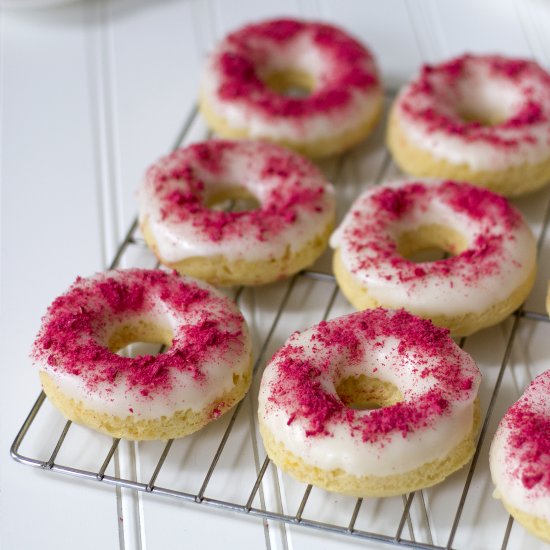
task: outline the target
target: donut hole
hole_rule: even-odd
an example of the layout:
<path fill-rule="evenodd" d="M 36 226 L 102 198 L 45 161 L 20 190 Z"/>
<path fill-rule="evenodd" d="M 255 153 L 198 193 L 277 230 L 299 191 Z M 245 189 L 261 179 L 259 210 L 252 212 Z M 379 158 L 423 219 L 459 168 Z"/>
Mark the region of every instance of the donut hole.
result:
<path fill-rule="evenodd" d="M 393 383 L 361 374 L 357 376 L 351 376 L 341 379 L 336 386 L 336 393 L 346 407 L 358 410 L 372 410 L 390 406 L 403 401 L 403 396 L 398 388 Z"/>
<path fill-rule="evenodd" d="M 243 186 L 235 185 L 224 185 L 222 189 L 219 189 L 209 194 L 205 200 L 205 205 L 212 210 L 237 212 L 242 211 L 250 211 L 259 209 L 261 205 L 259 200 Z"/>
<path fill-rule="evenodd" d="M 453 228 L 436 224 L 430 224 L 402 232 L 397 239 L 397 250 L 400 255 L 416 263 L 436 261 L 448 256 L 455 256 L 468 248 L 468 242 L 464 235 Z"/>
<path fill-rule="evenodd" d="M 514 115 L 519 107 L 523 102 L 522 96 L 523 92 L 516 86 L 511 86 L 506 80 L 495 77 L 478 68 L 468 67 L 462 75 L 450 85 L 446 78 L 434 78 L 434 100 L 433 107 L 442 114 L 467 125 L 474 123 L 487 127 L 499 125 Z"/>
<path fill-rule="evenodd" d="M 457 111 L 461 120 L 466 123 L 479 123 L 480 125 L 488 127 L 495 126 L 505 121 L 507 117 L 504 113 L 496 111 L 493 106 L 492 109 L 484 109 L 477 105 L 461 105 Z"/>
<path fill-rule="evenodd" d="M 314 91 L 315 85 L 315 81 L 312 76 L 303 71 L 294 69 L 288 69 L 269 73 L 262 78 L 268 88 L 280 95 L 297 98 L 304 98 L 309 96 Z"/>
<path fill-rule="evenodd" d="M 173 338 L 172 330 L 168 327 L 157 324 L 144 320 L 140 320 L 135 322 L 118 326 L 114 330 L 109 336 L 107 346 L 112 352 L 131 357 L 144 354 L 155 355 L 159 354 L 171 346 Z"/>
<path fill-rule="evenodd" d="M 450 99 L 451 107 L 459 118 L 465 123 L 476 123 L 488 127 L 495 126 L 507 120 L 517 109 L 518 102 L 522 102 L 521 95 L 518 90 L 499 79 L 486 78 L 477 74 L 477 76 L 465 76 L 458 84 L 457 89 L 458 95 Z"/>

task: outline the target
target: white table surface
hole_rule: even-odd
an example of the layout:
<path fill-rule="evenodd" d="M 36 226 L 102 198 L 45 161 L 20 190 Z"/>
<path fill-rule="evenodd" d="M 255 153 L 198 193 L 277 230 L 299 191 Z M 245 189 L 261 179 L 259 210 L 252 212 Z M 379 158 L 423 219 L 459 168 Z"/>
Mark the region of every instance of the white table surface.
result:
<path fill-rule="evenodd" d="M 191 548 L 294 549 L 379 547 L 293 527 L 285 528 L 250 518 L 206 510 L 197 506 L 79 481 L 25 467 L 12 461 L 7 450 L 40 390 L 38 377 L 29 365 L 28 353 L 46 306 L 79 275 L 86 275 L 106 268 L 136 212 L 134 193 L 145 167 L 171 148 L 195 100 L 202 59 L 211 46 L 229 30 L 262 17 L 284 14 L 325 19 L 343 26 L 370 45 L 378 57 L 386 84 L 393 89 L 415 73 L 421 63 L 436 61 L 465 51 L 498 52 L 533 58 L 550 69 L 550 3 L 540 0 L 443 1 L 439 0 L 280 0 L 276 2 L 245 0 L 93 0 L 42 9 L 0 9 L 1 330 L 2 342 L 0 421 L 0 547 L 5 549 L 132 548 L 154 549 Z M 491 489 L 485 475 L 475 489 L 489 495 L 466 512 L 464 533 L 456 539 L 461 548 L 499 548 L 507 518 L 497 501 L 489 502 Z M 504 395 L 494 412 L 501 416 L 531 375 L 544 368 L 547 339 L 540 329 L 523 335 L 530 347 L 522 348 L 521 367 L 504 384 Z M 141 449 L 122 444 L 116 466 L 124 470 L 144 467 L 147 455 L 134 462 Z M 480 361 L 487 359 L 487 340 L 504 338 L 505 326 L 471 340 Z M 537 541 L 514 524 L 509 548 L 543 548 Z M 518 204 L 529 212 L 535 227 L 541 215 L 537 203 L 548 197 L 546 192 Z M 544 283 L 549 273 L 546 259 L 531 302 L 541 312 Z M 96 452 L 98 437 L 79 427 L 76 432 L 91 456 Z M 247 308 L 253 318 L 271 290 L 257 292 Z M 355 183 L 357 190 L 373 175 L 369 164 Z M 434 517 L 446 506 L 434 492 L 432 505 Z M 284 499 L 291 500 L 294 485 L 283 479 Z M 497 540 L 491 532 L 493 522 L 499 522 Z M 238 465 L 226 475 L 239 476 Z"/>

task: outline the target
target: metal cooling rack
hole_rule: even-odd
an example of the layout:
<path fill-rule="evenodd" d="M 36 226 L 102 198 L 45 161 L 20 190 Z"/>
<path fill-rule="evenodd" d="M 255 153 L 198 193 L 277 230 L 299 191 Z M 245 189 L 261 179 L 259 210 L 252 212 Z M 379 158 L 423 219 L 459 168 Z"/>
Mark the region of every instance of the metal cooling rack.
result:
<path fill-rule="evenodd" d="M 474 475 L 504 375 L 520 325 L 527 320 L 537 323 L 549 323 L 547 315 L 521 308 L 513 314 L 498 373 L 482 424 L 475 453 L 469 465 L 460 496 L 444 544 L 434 544 L 424 491 L 419 491 L 402 496 L 402 511 L 391 518 L 394 529 L 392 534 L 363 529 L 356 525 L 365 500 L 358 498 L 349 517 L 345 522 L 328 522 L 309 518 L 304 515 L 312 489 L 311 485 L 303 486 L 303 494 L 296 512 L 292 514 L 282 511 L 282 506 L 268 506 L 262 489 L 270 462 L 268 456 L 262 462 L 255 456 L 255 479 L 250 488 L 247 499 L 240 501 L 209 497 L 206 492 L 237 422 L 241 421 L 244 399 L 229 413 L 230 419 L 205 471 L 198 491 L 188 492 L 156 483 L 175 440 L 166 442 L 155 465 L 144 479 L 128 479 L 107 473 L 113 462 L 120 440 L 115 439 L 105 447 L 104 458 L 99 469 L 89 470 L 57 462 L 71 425 L 71 421 L 66 422 L 59 436 L 52 436 L 45 459 L 25 455 L 19 451 L 37 419 L 45 401 L 45 393 L 41 392 L 12 444 L 11 455 L 17 462 L 47 471 L 63 474 L 84 480 L 122 487 L 155 495 L 170 497 L 212 509 L 221 509 L 293 525 L 297 525 L 354 538 L 403 547 L 427 549 L 452 549 L 454 544 Z M 258 344 L 259 351 L 254 366 L 254 377 L 258 378 L 274 333 L 281 322 L 293 291 L 301 281 L 308 280 L 329 286 L 330 291 L 323 293 L 327 297 L 322 318 L 329 317 L 339 291 L 333 275 L 320 271 L 306 270 L 292 277 L 286 284 L 266 335 Z M 137 220 L 133 221 L 109 268 L 119 267 L 132 248 L 144 249 L 145 245 L 139 234 Z M 197 118 L 196 106 L 189 115 L 176 142 L 175 147 L 190 141 L 190 131 Z M 414 499 L 427 526 L 422 538 L 416 533 L 411 520 L 411 509 Z M 546 237 L 550 214 L 550 199 L 546 206 L 538 242 L 539 252 Z M 392 168 L 390 156 L 386 151 L 375 181 L 379 182 Z M 345 154 L 334 162 L 331 180 L 338 182 L 346 158 Z M 507 548 L 513 521 L 509 516 L 500 545 L 501 549 Z M 240 287 L 233 296 L 239 303 L 245 290 Z M 460 342 L 461 347 L 467 342 L 464 337 Z M 200 437 L 200 433 L 188 437 Z"/>

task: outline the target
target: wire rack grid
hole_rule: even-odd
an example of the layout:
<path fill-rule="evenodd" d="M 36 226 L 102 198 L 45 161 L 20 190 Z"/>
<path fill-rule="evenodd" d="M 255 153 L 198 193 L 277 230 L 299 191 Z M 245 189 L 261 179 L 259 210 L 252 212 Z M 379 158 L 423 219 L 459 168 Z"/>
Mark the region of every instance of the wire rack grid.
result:
<path fill-rule="evenodd" d="M 514 349 L 521 332 L 529 342 L 548 329 L 548 315 L 523 306 L 491 335 L 499 341 L 486 359 L 487 344 L 474 337 L 460 340 L 478 361 L 491 363 L 491 368 L 482 401 L 484 414 L 475 454 L 468 465 L 440 486 L 389 499 L 356 499 L 335 496 L 294 481 L 273 466 L 259 441 L 254 415 L 258 383 L 265 360 L 286 338 L 291 331 L 351 310 L 340 294 L 330 269 L 329 256 L 325 254 L 312 270 L 303 271 L 286 282 L 259 289 L 238 289 L 232 294 L 253 326 L 261 316 L 262 328 L 255 333 L 254 381 L 248 396 L 229 413 L 198 433 L 181 440 L 138 444 L 138 452 L 143 458 L 135 479 L 121 477 L 113 464 L 120 442 L 94 433 L 85 435 L 93 438 L 95 467 L 80 464 L 80 457 L 87 451 L 77 448 L 64 453 L 71 431 L 83 429 L 63 419 L 56 411 L 48 410 L 44 392 L 40 394 L 10 448 L 12 457 L 22 464 L 82 479 L 178 499 L 213 509 L 222 509 L 292 525 L 301 526 L 363 540 L 366 545 L 384 543 L 401 547 L 432 549 L 471 548 L 469 542 L 479 529 L 477 521 L 491 491 L 487 483 L 486 452 L 496 423 L 515 396 L 499 399 L 503 378 L 512 368 Z M 382 125 L 375 135 L 354 151 L 321 164 L 321 168 L 339 187 L 338 211 L 340 219 L 367 179 L 375 183 L 399 174 L 383 144 Z M 109 268 L 155 263 L 141 236 L 135 219 L 117 252 Z M 537 196 L 535 212 L 530 221 L 538 233 L 539 252 L 544 252 L 550 212 L 550 193 Z M 209 136 L 194 107 L 185 121 L 174 147 Z M 497 539 L 502 549 L 515 547 L 510 541 L 513 519 L 502 512 L 497 502 L 490 515 L 500 517 L 499 531 L 490 535 L 493 548 Z M 517 394 L 534 375 L 531 358 L 525 374 L 512 373 Z M 186 461 L 180 456 L 191 457 L 188 471 L 179 467 Z M 250 456 L 243 467 L 242 456 L 247 448 Z M 228 475 L 237 478 L 232 487 L 227 484 Z M 196 445 L 204 447 L 199 453 L 192 450 Z M 386 97 L 388 104 L 394 95 L 389 92 Z"/>

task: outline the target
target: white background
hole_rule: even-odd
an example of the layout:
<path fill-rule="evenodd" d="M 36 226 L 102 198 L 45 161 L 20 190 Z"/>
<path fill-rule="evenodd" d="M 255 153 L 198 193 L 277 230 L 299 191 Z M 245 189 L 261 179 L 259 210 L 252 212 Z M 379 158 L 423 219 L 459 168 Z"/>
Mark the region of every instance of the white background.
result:
<path fill-rule="evenodd" d="M 534 58 L 550 69 L 550 4 L 544 0 L 408 0 L 286 0 L 272 1 L 124 0 L 90 1 L 40 9 L 0 9 L 1 330 L 2 340 L 0 422 L 0 546 L 5 549 L 58 548 L 245 548 L 360 548 L 361 543 L 295 528 L 282 528 L 251 519 L 149 496 L 145 497 L 16 465 L 8 456 L 11 443 L 40 389 L 37 375 L 29 366 L 28 353 L 45 307 L 77 277 L 106 268 L 136 211 L 134 191 L 146 166 L 171 148 L 195 99 L 203 56 L 221 36 L 243 23 L 273 15 L 290 15 L 325 19 L 344 27 L 371 46 L 377 56 L 387 88 L 395 88 L 414 74 L 422 62 L 433 62 L 466 51 L 504 53 Z M 499 548 L 508 516 L 492 498 L 485 465 L 479 478 L 474 480 L 474 502 L 469 504 L 455 544 L 461 548 Z M 548 325 L 527 328 L 510 376 L 506 376 L 494 416 L 499 418 L 533 375 L 546 367 Z M 382 135 L 382 129 L 355 157 L 350 194 L 375 177 Z M 508 325 L 473 337 L 470 345 L 480 364 L 499 365 Z M 75 455 L 62 457 L 67 462 L 102 456 L 102 438 L 77 427 L 75 437 L 81 445 Z M 137 468 L 147 463 L 149 451 L 122 445 L 116 468 Z M 247 300 L 248 314 L 261 326 L 271 290 L 253 292 Z M 547 192 L 518 202 L 537 230 Z M 442 492 L 428 493 L 430 518 L 435 524 L 447 505 Z M 514 524 L 509 548 L 536 548 L 537 542 Z M 542 299 L 548 272 L 546 260 L 531 301 L 535 310 L 543 311 Z M 322 516 L 326 500 L 345 508 L 350 502 L 322 495 L 312 505 Z M 228 480 L 245 478 L 237 456 L 225 474 Z M 376 517 L 393 504 L 366 503 L 361 510 Z M 64 425 L 53 411 L 49 411 L 43 430 Z M 292 499 L 293 483 L 279 475 L 284 499 Z M 446 537 L 438 538 L 438 525 L 448 533 L 448 518 L 434 526 L 435 543 L 444 544 Z M 202 436 L 206 446 L 221 428 L 214 427 Z M 486 374 L 487 396 L 496 373 L 490 367 Z M 456 479 L 445 490 L 459 492 L 462 478 Z M 308 318 L 295 318 L 296 328 L 305 328 Z M 280 344 L 289 332 L 285 327 L 275 341 Z M 12 0 L 9 4 L 33 4 L 24 0 Z M 310 297 L 312 311 L 318 302 Z M 496 421 L 489 425 L 490 438 Z"/>

